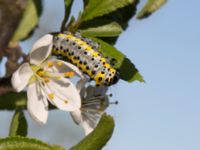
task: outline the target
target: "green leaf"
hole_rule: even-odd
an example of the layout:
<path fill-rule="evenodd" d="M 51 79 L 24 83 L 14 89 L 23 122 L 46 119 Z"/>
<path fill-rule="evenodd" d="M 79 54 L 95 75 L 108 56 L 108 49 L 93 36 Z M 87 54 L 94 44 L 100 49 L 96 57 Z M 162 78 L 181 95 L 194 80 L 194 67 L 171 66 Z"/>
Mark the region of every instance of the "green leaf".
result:
<path fill-rule="evenodd" d="M 126 30 L 126 29 L 128 26 L 128 22 L 133 18 L 136 13 L 137 7 L 138 2 L 139 4 L 139 0 L 134 0 L 133 2 L 126 6 L 122 8 L 118 9 L 115 11 L 107 15 L 105 15 L 98 19 L 105 18 L 103 19 L 108 19 L 116 22 L 124 29 L 122 30 Z M 118 38 L 119 37 L 111 37 L 113 38 L 109 37 L 102 37 L 104 38 L 100 38 L 104 41 L 112 45 L 114 45 L 116 42 Z"/>
<path fill-rule="evenodd" d="M 65 6 L 65 13 L 64 18 L 62 22 L 61 29 L 61 31 L 64 31 L 65 30 L 65 26 L 68 20 L 70 14 L 71 8 L 72 5 L 74 0 L 64 0 Z"/>
<path fill-rule="evenodd" d="M 84 8 L 88 5 L 89 0 L 83 0 Z"/>
<path fill-rule="evenodd" d="M 142 76 L 139 72 L 137 68 L 136 69 L 135 65 L 130 61 L 131 60 L 125 57 L 121 65 L 119 70 L 120 74 L 120 78 L 126 81 L 130 82 L 137 81 L 141 82 L 145 82 L 145 81 Z"/>
<path fill-rule="evenodd" d="M 148 0 L 148 1 L 142 9 L 137 16 L 137 19 L 143 19 L 149 17 L 152 13 L 156 11 L 168 1 L 166 0 Z"/>
<path fill-rule="evenodd" d="M 115 11 L 109 14 L 102 17 L 102 18 L 111 20 L 117 22 L 124 30 L 128 27 L 128 23 L 131 18 L 133 18 L 133 17 L 136 13 L 137 5 L 139 2 L 139 0 L 133 0 L 133 2 L 132 2 L 126 6 L 122 8 L 118 9 Z"/>
<path fill-rule="evenodd" d="M 124 7 L 129 4 L 133 2 L 133 0 L 89 0 L 88 2 L 86 1 L 87 2 L 87 6 L 86 6 L 82 15 L 82 21 L 85 21 L 90 20 L 94 18 L 102 16 L 106 14 L 108 14 L 120 8 Z"/>
<path fill-rule="evenodd" d="M 66 28 L 67 30 L 72 32 L 72 31 L 74 27 L 75 21 L 75 17 L 73 16 L 71 16 L 69 23 L 68 23 Z"/>
<path fill-rule="evenodd" d="M 52 145 L 52 146 L 48 144 L 43 142 L 36 139 L 23 137 L 16 136 L 18 137 L 9 137 L 2 139 L 0 139 L 0 150 L 63 150 L 65 149 L 59 146 L 56 146 Z"/>
<path fill-rule="evenodd" d="M 130 82 L 137 81 L 144 82 L 144 80 L 142 76 L 139 72 L 138 70 L 132 62 L 122 53 L 114 47 L 103 41 L 99 39 L 95 38 L 90 38 L 97 42 L 101 44 L 100 50 L 103 54 L 106 57 L 110 57 L 108 58 L 113 59 L 113 57 L 116 61 L 117 62 L 114 67 L 118 69 L 120 74 L 120 78 L 126 81 Z"/>
<path fill-rule="evenodd" d="M 114 129 L 114 121 L 112 117 L 108 115 L 104 114 L 103 114 L 100 120 L 100 121 L 97 126 L 92 133 L 91 133 L 87 136 L 78 144 L 71 148 L 70 150 L 101 150 L 111 137 Z"/>
<path fill-rule="evenodd" d="M 27 5 L 24 12 L 21 20 L 18 26 L 16 31 L 15 32 L 13 38 L 12 36 L 12 41 L 19 41 L 28 37 L 32 32 L 38 23 L 40 15 L 41 15 L 42 9 L 42 1 L 40 0 L 28 0 Z"/>
<path fill-rule="evenodd" d="M 93 27 L 81 30 L 80 30 L 82 35 L 86 36 L 95 37 L 111 37 L 118 36 L 123 30 L 119 24 L 115 22 L 112 22 L 101 26 Z"/>
<path fill-rule="evenodd" d="M 133 2 L 122 8 L 120 8 L 110 13 L 100 17 L 90 20 L 83 22 L 79 28 L 80 29 L 94 28 L 100 26 L 102 26 L 108 24 L 112 22 L 116 22 L 119 26 L 120 25 L 123 30 L 124 30 L 128 27 L 128 23 L 131 18 L 135 15 L 136 11 L 136 7 L 138 3 L 138 0 L 133 0 Z M 114 36 L 116 37 L 103 37 L 99 38 L 106 42 L 112 45 L 114 45 L 119 35 Z"/>
<path fill-rule="evenodd" d="M 5 110 L 5 109 L 8 110 L 13 110 L 17 108 L 22 109 L 26 108 L 26 93 L 24 92 L 17 93 L 13 92 L 9 92 L 11 93 L 0 95 L 0 109 Z"/>
<path fill-rule="evenodd" d="M 11 123 L 9 132 L 9 136 L 14 136 L 18 135 L 25 136 L 27 135 L 27 123 L 26 119 L 22 110 L 16 110 L 16 111 L 13 116 Z"/>

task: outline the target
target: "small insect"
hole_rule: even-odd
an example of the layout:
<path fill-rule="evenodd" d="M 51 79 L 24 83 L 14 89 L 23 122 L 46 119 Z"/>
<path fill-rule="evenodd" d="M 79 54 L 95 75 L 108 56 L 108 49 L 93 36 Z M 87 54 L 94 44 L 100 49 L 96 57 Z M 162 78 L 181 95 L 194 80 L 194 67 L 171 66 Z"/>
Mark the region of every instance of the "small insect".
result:
<path fill-rule="evenodd" d="M 103 57 L 103 56 L 98 50 L 99 47 L 97 43 L 94 43 L 89 39 L 81 37 L 81 35 L 76 33 L 73 35 L 70 33 L 61 33 L 54 35 L 53 42 L 53 47 L 52 54 L 56 56 L 64 58 L 68 61 L 75 65 L 86 74 L 93 80 L 95 80 L 97 86 L 98 85 L 104 85 L 109 86 L 115 84 L 119 79 L 119 72 L 115 69 L 112 66 L 107 59 Z"/>

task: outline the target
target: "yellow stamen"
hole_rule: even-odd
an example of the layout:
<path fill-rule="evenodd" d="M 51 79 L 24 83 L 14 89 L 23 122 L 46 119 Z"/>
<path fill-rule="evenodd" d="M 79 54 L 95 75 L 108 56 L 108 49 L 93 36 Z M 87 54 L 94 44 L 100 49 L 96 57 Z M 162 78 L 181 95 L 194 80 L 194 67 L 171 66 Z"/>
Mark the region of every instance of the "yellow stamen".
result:
<path fill-rule="evenodd" d="M 44 71 L 43 70 L 39 70 L 37 73 L 40 77 L 44 76 Z"/>
<path fill-rule="evenodd" d="M 72 77 L 76 74 L 75 73 L 71 71 L 72 72 L 65 72 L 64 75 L 66 77 Z"/>
<path fill-rule="evenodd" d="M 68 102 L 68 100 L 65 100 L 64 103 L 67 104 Z"/>
<path fill-rule="evenodd" d="M 58 61 L 57 64 L 58 66 L 62 66 L 64 63 L 62 61 Z"/>
<path fill-rule="evenodd" d="M 59 80 L 61 79 L 61 76 L 56 76 L 56 79 Z"/>
<path fill-rule="evenodd" d="M 48 77 L 44 77 L 44 81 L 47 83 L 50 82 L 49 78 Z"/>
<path fill-rule="evenodd" d="M 53 65 L 53 62 L 52 61 L 48 61 L 48 66 L 50 69 Z"/>
<path fill-rule="evenodd" d="M 48 94 L 49 99 L 52 100 L 54 99 L 55 95 L 53 93 L 49 93 L 51 94 Z"/>

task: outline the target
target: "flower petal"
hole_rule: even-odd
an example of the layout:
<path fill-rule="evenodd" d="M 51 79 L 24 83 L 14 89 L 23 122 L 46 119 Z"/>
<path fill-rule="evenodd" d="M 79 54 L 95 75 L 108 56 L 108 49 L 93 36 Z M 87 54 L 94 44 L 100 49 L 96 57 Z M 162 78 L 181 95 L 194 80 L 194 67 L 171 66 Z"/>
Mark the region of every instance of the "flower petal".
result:
<path fill-rule="evenodd" d="M 95 97 L 101 95 L 101 96 L 105 96 L 108 89 L 108 87 L 103 85 L 97 87 L 95 86 L 88 86 L 87 89 L 87 95 L 86 99 L 88 99 L 92 97 Z"/>
<path fill-rule="evenodd" d="M 86 120 L 83 120 L 81 111 L 79 110 L 75 110 L 77 111 L 74 111 L 70 113 L 72 117 L 72 118 L 76 124 L 81 126 L 84 130 L 85 131 L 85 135 L 87 135 L 91 132 L 92 132 L 94 128 L 91 127 Z"/>
<path fill-rule="evenodd" d="M 82 122 L 82 117 L 80 109 L 70 112 L 70 114 L 74 122 L 78 125 Z"/>
<path fill-rule="evenodd" d="M 31 69 L 29 64 L 27 63 L 25 63 L 21 65 L 13 74 L 11 80 L 12 85 L 14 89 L 18 92 L 22 91 L 26 86 L 27 85 L 30 78 L 33 74 L 32 69 Z"/>
<path fill-rule="evenodd" d="M 27 95 L 28 97 L 27 108 L 30 115 L 36 122 L 43 124 L 45 124 L 47 120 L 48 114 L 48 104 L 47 99 L 42 91 L 39 86 L 38 83 L 33 83 L 28 86 Z"/>
<path fill-rule="evenodd" d="M 94 129 L 93 127 L 92 129 L 90 125 L 89 127 L 89 125 L 85 120 L 81 125 L 83 128 L 85 132 L 85 135 L 87 135 L 93 131 Z"/>
<path fill-rule="evenodd" d="M 54 65 L 49 69 L 55 69 L 56 71 L 56 72 L 60 73 L 73 72 L 77 75 L 82 78 L 84 78 L 83 73 L 74 65 L 65 61 L 59 60 L 52 57 L 53 58 L 48 59 L 46 62 L 44 67 L 47 68 L 49 62 L 50 62 Z"/>
<path fill-rule="evenodd" d="M 99 96 L 97 95 L 105 96 L 108 89 L 108 86 L 100 85 L 102 86 L 96 87 L 95 88 L 94 96 Z"/>
<path fill-rule="evenodd" d="M 85 85 L 87 82 L 87 78 L 86 77 L 81 79 L 77 82 L 76 87 L 78 92 L 80 93 L 81 97 L 84 97 L 85 95 L 85 89 L 86 91 Z"/>
<path fill-rule="evenodd" d="M 47 34 L 45 35 L 35 42 L 30 52 L 30 62 L 31 64 L 40 65 L 50 54 L 52 49 L 52 45 L 53 37 L 51 34 Z"/>
<path fill-rule="evenodd" d="M 65 78 L 61 78 L 60 80 L 51 80 L 47 83 L 45 85 L 45 89 L 48 94 L 48 97 L 50 101 L 60 109 L 66 111 L 73 111 L 79 109 L 81 106 L 81 101 L 80 96 L 76 88 L 70 80 Z"/>

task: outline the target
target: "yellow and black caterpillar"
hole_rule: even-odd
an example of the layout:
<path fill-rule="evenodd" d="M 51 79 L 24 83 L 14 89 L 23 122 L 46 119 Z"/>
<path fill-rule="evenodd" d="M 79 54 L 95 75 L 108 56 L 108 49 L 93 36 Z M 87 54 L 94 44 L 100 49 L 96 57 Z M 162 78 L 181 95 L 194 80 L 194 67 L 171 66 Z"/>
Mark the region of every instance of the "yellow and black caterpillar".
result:
<path fill-rule="evenodd" d="M 92 79 L 96 81 L 96 85 L 104 85 L 109 86 L 115 84 L 119 79 L 119 74 L 117 70 L 113 68 L 106 58 L 104 58 L 100 52 L 98 50 L 98 46 L 92 45 L 87 42 L 88 39 L 84 38 L 77 34 L 73 35 L 70 33 L 61 33 L 54 35 L 53 42 L 53 47 L 52 54 L 56 56 L 60 56 L 66 59 L 70 62 L 75 65 Z"/>

